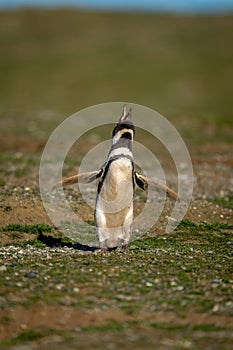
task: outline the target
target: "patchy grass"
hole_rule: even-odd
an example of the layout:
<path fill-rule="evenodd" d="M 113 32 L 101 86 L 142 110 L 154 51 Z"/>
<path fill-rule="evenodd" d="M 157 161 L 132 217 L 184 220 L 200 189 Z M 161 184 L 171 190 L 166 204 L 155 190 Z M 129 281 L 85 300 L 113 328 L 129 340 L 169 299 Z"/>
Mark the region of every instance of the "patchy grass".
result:
<path fill-rule="evenodd" d="M 12 207 L 10 206 L 0 206 L 3 207 L 4 212 L 8 212 L 12 210 Z"/>
<path fill-rule="evenodd" d="M 9 346 L 18 345 L 24 343 L 29 343 L 33 341 L 38 340 L 45 337 L 53 335 L 60 335 L 65 333 L 61 331 L 50 330 L 46 329 L 48 330 L 34 331 L 30 330 L 21 332 L 14 337 L 12 337 L 12 338 L 2 342 L 3 349 Z"/>
<path fill-rule="evenodd" d="M 214 305 L 214 292 L 226 294 L 226 298 L 231 295 L 227 291 L 227 287 L 231 278 L 231 265 L 223 267 L 230 256 L 229 245 L 230 238 L 228 230 L 224 225 L 224 232 L 219 230 L 215 231 L 208 229 L 209 235 L 201 226 L 201 230 L 177 231 L 169 235 L 149 238 L 132 242 L 128 252 L 103 252 L 99 254 L 92 253 L 85 256 L 82 254 L 82 247 L 52 236 L 47 236 L 47 241 L 40 238 L 44 245 L 51 247 L 66 248 L 64 256 L 60 254 L 51 255 L 51 267 L 40 265 L 39 261 L 43 258 L 44 254 L 43 250 L 37 253 L 37 261 L 31 261 L 30 249 L 35 253 L 36 248 L 32 246 L 20 262 L 20 267 L 28 271 L 28 267 L 38 271 L 38 275 L 49 275 L 53 280 L 63 284 L 65 289 L 72 289 L 69 280 L 80 285 L 87 284 L 89 293 L 82 295 L 83 306 L 89 308 L 89 302 L 93 300 L 95 305 L 101 305 L 101 301 L 105 298 L 105 304 L 117 303 L 120 308 L 133 303 L 135 310 L 146 307 L 146 303 L 141 304 L 141 299 L 143 295 L 148 297 L 148 303 L 147 308 L 157 305 L 161 309 L 182 309 L 183 302 L 188 307 L 194 306 L 202 310 L 211 310 Z M 55 296 L 46 286 L 38 285 L 42 298 L 54 303 L 63 295 L 63 289 L 57 291 Z M 7 274 L 13 273 L 17 270 L 11 266 L 15 258 L 8 258 L 6 262 L 9 267 Z M 209 298 L 206 287 L 213 293 L 213 298 Z M 158 286 L 159 294 L 154 301 L 154 294 Z M 219 288 L 215 291 L 210 284 L 217 284 Z M 37 284 L 33 283 L 33 289 L 37 290 Z M 63 266 L 62 271 L 58 267 Z M 100 286 L 96 290 L 96 284 Z M 69 295 L 73 295 L 72 290 Z"/>
<path fill-rule="evenodd" d="M 197 224 L 187 219 L 185 219 L 181 221 L 178 226 L 178 229 L 188 229 L 192 231 L 194 230 L 199 231 L 217 231 L 229 229 L 233 229 L 233 225 L 226 223 L 209 223 L 205 222 Z"/>
<path fill-rule="evenodd" d="M 232 209 L 233 211 L 233 196 L 229 196 L 227 197 L 219 198 L 215 198 L 211 200 L 214 203 L 224 208 Z"/>
<path fill-rule="evenodd" d="M 232 288 L 231 240 L 232 226 L 228 224 L 206 223 L 197 224 L 190 220 L 183 220 L 175 231 L 170 234 L 161 234 L 132 242 L 127 251 L 97 252 L 67 239 L 50 227 L 35 225 L 41 231 L 32 242 L 28 241 L 18 246 L 2 247 L 0 251 L 0 258 L 5 267 L 1 272 L 1 295 L 3 315 L 2 320 L 3 327 L 7 327 L 17 319 L 17 307 L 29 312 L 39 312 L 41 303 L 48 313 L 47 318 L 42 321 L 47 330 L 41 332 L 36 321 L 25 321 L 28 330 L 1 344 L 6 348 L 13 344 L 23 344 L 45 339 L 51 334 L 58 334 L 63 342 L 65 337 L 69 343 L 76 340 L 74 328 L 79 330 L 79 336 L 98 334 L 111 335 L 114 342 L 126 334 L 137 334 L 137 329 L 142 329 L 146 332 L 158 332 L 165 338 L 168 334 L 175 340 L 177 333 L 199 348 L 204 344 L 221 344 L 221 334 L 224 334 L 225 344 L 230 342 L 229 334 L 231 333 L 230 320 L 233 315 Z M 67 316 L 67 324 L 59 323 L 59 314 L 53 315 L 58 312 Z M 10 319 L 6 319 L 8 307 L 14 311 Z M 6 228 L 23 230 L 22 226 L 13 225 Z M 202 333 L 201 339 L 196 343 L 196 334 Z M 104 311 L 110 314 L 107 319 L 102 319 Z M 87 314 L 93 316 L 83 323 Z M 55 321 L 51 328 L 50 318 Z M 140 335 L 136 344 L 141 344 Z M 83 312 L 83 317 L 76 316 Z M 176 349 L 183 349 L 179 344 Z M 65 333 L 59 335 L 59 330 Z M 215 334 L 214 340 L 209 340 Z M 231 348 L 226 344 L 226 350 Z"/>
<path fill-rule="evenodd" d="M 53 228 L 55 227 L 43 224 L 30 225 L 12 224 L 8 224 L 8 225 L 0 227 L 0 231 L 5 232 L 22 232 L 35 234 L 39 234 L 45 232 L 51 232 L 55 229 Z"/>

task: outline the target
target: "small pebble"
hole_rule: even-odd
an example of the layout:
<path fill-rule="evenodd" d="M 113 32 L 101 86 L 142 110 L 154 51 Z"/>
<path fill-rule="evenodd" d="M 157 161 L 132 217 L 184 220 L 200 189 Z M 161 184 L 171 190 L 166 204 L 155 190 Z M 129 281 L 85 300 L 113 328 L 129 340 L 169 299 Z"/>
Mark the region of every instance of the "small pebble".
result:
<path fill-rule="evenodd" d="M 176 290 L 177 288 L 177 291 L 181 291 L 184 290 L 184 286 L 177 286 Z"/>
<path fill-rule="evenodd" d="M 54 287 L 58 290 L 62 290 L 64 288 L 64 284 L 58 284 Z"/>
<path fill-rule="evenodd" d="M 31 272 L 26 273 L 24 276 L 24 277 L 31 278 L 35 278 L 36 277 L 36 273 L 31 271 Z"/>
<path fill-rule="evenodd" d="M 0 268 L 0 272 L 3 272 L 7 270 L 7 267 L 5 265 L 1 265 Z"/>
<path fill-rule="evenodd" d="M 0 296 L 0 306 L 5 304 L 6 303 L 6 299 L 5 298 Z"/>
<path fill-rule="evenodd" d="M 127 335 L 129 336 L 127 337 L 130 342 L 134 342 L 138 340 L 139 338 L 139 336 L 135 334 L 129 334 L 131 335 Z"/>
<path fill-rule="evenodd" d="M 16 285 L 18 287 L 22 287 L 23 285 L 23 283 L 21 282 L 17 282 Z"/>
<path fill-rule="evenodd" d="M 146 286 L 148 287 L 152 287 L 154 285 L 152 283 L 148 282 L 146 282 Z"/>
<path fill-rule="evenodd" d="M 220 310 L 220 306 L 217 304 L 216 303 L 212 309 L 212 312 L 218 312 Z"/>

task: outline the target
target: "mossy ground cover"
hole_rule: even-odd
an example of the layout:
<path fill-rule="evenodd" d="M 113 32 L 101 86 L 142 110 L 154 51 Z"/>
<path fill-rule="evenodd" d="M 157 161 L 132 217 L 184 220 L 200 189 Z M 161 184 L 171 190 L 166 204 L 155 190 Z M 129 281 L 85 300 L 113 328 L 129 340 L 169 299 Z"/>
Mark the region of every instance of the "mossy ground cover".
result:
<path fill-rule="evenodd" d="M 1 100 L 0 117 L 1 130 L 0 177 L 0 349 L 120 349 L 232 349 L 232 293 L 232 231 L 232 133 L 231 78 L 233 57 L 232 40 L 232 16 L 195 17 L 136 14 L 85 13 L 65 10 L 49 11 L 22 10 L 13 12 L 4 11 L 0 13 L 0 42 L 3 48 L 0 63 L 1 76 L 0 85 Z M 42 205 L 38 183 L 38 169 L 42 152 L 49 135 L 68 114 L 93 104 L 113 100 L 131 101 L 149 106 L 165 114 L 183 136 L 191 153 L 194 168 L 195 188 L 188 212 L 174 232 L 165 235 L 165 226 L 171 209 L 169 203 L 156 225 L 148 232 L 141 232 L 141 238 L 132 242 L 127 251 L 102 252 L 65 237 L 50 221 Z M 64 175 L 73 174 L 82 157 L 97 143 L 109 137 L 109 129 L 100 129 L 85 135 L 67 156 L 64 166 Z M 93 227 L 93 213 L 76 190 L 70 187 L 65 193 L 72 209 Z M 146 145 L 159 157 L 173 186 L 173 172 L 166 156 L 148 135 L 138 131 L 136 140 Z M 139 211 L 146 199 L 140 191 L 136 196 L 135 211 Z"/>
<path fill-rule="evenodd" d="M 173 345 L 178 349 L 182 341 L 189 342 L 191 348 L 204 347 L 210 342 L 210 337 L 214 334 L 214 342 L 220 347 L 230 348 L 230 335 L 232 331 L 232 265 L 231 248 L 233 243 L 231 233 L 233 228 L 229 225 L 211 224 L 197 225 L 190 221 L 183 221 L 173 234 L 147 238 L 132 242 L 128 251 L 98 252 L 87 252 L 70 245 L 72 242 L 57 241 L 55 247 L 49 247 L 45 244 L 37 246 L 38 236 L 32 241 L 27 242 L 21 246 L 6 246 L 1 249 L 1 258 L 5 268 L 1 272 L 1 300 L 2 314 L 1 321 L 6 331 L 14 324 L 17 335 L 1 343 L 4 347 L 43 339 L 55 334 L 61 338 L 68 337 L 71 344 L 78 335 L 104 334 L 113 333 L 113 340 L 127 334 L 136 335 L 139 327 L 140 341 L 144 331 L 159 334 L 166 339 L 173 339 Z M 38 318 L 42 317 L 44 330 L 40 329 L 40 321 L 34 317 L 30 320 L 30 312 L 38 312 Z M 148 347 L 161 343 L 147 340 Z M 28 317 L 19 316 L 24 309 Z M 39 316 L 42 307 L 46 316 Z M 180 340 L 174 341 L 178 333 Z"/>

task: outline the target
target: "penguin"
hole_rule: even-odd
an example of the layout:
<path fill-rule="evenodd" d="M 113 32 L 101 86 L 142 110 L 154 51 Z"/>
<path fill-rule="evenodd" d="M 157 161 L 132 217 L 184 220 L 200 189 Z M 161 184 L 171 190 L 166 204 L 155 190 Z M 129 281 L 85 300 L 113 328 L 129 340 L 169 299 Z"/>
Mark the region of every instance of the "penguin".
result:
<path fill-rule="evenodd" d="M 102 173 L 97 188 L 96 204 L 94 214 L 98 240 L 101 249 L 109 249 L 117 247 L 122 247 L 127 248 L 131 236 L 133 217 L 133 202 L 135 186 L 134 175 L 134 162 L 132 150 L 133 144 L 133 140 L 135 133 L 135 128 L 132 122 L 131 115 L 131 108 L 127 114 L 126 106 L 124 106 L 123 112 L 118 122 L 115 126 L 112 133 L 112 145 L 110 150 Z"/>
<path fill-rule="evenodd" d="M 127 249 L 131 237 L 133 220 L 135 187 L 137 186 L 142 190 L 146 191 L 149 185 L 158 191 L 165 191 L 171 199 L 177 200 L 177 194 L 171 189 L 158 181 L 149 179 L 145 176 L 135 171 L 133 153 L 133 142 L 135 134 L 135 127 L 132 120 L 132 109 L 127 110 L 126 105 L 124 105 L 122 115 L 112 131 L 112 144 L 105 163 L 100 169 L 92 172 L 82 173 L 64 179 L 58 184 L 64 186 L 73 184 L 78 182 L 88 184 L 96 180 L 97 184 L 96 203 L 94 213 L 96 232 L 100 250 L 110 250 L 119 247 Z"/>

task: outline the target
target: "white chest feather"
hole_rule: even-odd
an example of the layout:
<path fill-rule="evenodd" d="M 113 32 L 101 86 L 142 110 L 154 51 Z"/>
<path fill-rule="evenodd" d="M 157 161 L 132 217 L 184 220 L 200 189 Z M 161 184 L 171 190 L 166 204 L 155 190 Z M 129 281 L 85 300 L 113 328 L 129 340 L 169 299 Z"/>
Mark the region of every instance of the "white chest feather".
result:
<path fill-rule="evenodd" d="M 120 205 L 121 201 L 126 195 L 132 197 L 133 195 L 132 169 L 132 165 L 130 160 L 126 158 L 120 158 L 112 162 L 104 179 L 101 190 L 99 196 L 105 201 L 107 205 L 110 205 L 117 201 L 120 204 L 119 208 L 115 207 L 116 211 L 122 210 L 122 205 Z"/>
<path fill-rule="evenodd" d="M 97 197 L 95 214 L 96 218 L 96 222 L 97 226 L 108 228 L 118 227 L 123 226 L 126 219 L 129 215 L 132 216 L 133 207 L 133 203 L 134 189 L 132 178 L 132 164 L 130 160 L 126 158 L 120 158 L 111 163 L 102 185 L 101 190 Z"/>

